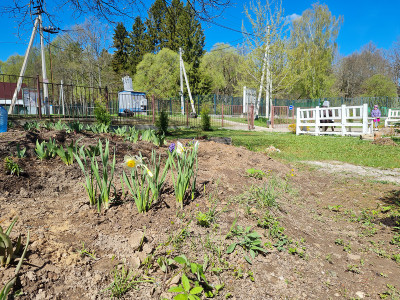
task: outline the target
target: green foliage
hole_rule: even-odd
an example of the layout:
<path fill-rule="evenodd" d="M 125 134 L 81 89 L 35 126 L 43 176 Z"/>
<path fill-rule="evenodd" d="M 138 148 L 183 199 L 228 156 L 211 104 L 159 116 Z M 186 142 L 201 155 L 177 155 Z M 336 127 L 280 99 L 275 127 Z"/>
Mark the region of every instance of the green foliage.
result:
<path fill-rule="evenodd" d="M 194 286 L 192 289 L 192 287 L 189 280 L 185 274 L 183 273 L 181 277 L 181 283 L 179 286 L 170 288 L 167 292 L 179 293 L 181 293 L 175 296 L 174 295 L 174 300 L 182 300 L 186 299 L 193 300 L 200 300 L 200 297 L 196 295 L 203 293 L 203 288 L 199 286 Z"/>
<path fill-rule="evenodd" d="M 135 88 L 145 91 L 151 89 L 154 94 L 162 98 L 175 97 L 179 91 L 179 68 L 177 67 L 179 62 L 179 54 L 167 48 L 164 48 L 156 54 L 149 53 L 145 54 L 143 60 L 138 64 L 136 73 L 133 79 Z M 190 68 L 185 62 L 185 68 L 188 73 Z M 162 82 L 159 78 L 163 78 Z"/>
<path fill-rule="evenodd" d="M 240 67 L 244 57 L 240 56 L 236 48 L 228 44 L 218 43 L 212 46 L 211 51 L 205 54 L 201 60 L 199 71 L 201 72 L 201 83 L 204 88 L 208 88 L 214 94 L 241 96 L 241 93 L 236 90 L 239 80 L 241 76 Z"/>
<path fill-rule="evenodd" d="M 84 124 L 83 124 L 78 121 L 74 121 L 76 122 L 72 122 L 67 125 L 67 126 L 69 130 L 67 131 L 78 133 L 82 132 L 84 129 Z"/>
<path fill-rule="evenodd" d="M 124 140 L 127 141 L 135 143 L 139 140 L 140 135 L 140 132 L 133 127 L 132 126 L 126 134 Z"/>
<path fill-rule="evenodd" d="M 291 239 L 286 235 L 284 233 L 285 227 L 281 226 L 279 221 L 273 216 L 271 214 L 268 210 L 264 215 L 263 218 L 258 220 L 258 226 L 265 229 L 268 229 L 268 232 L 269 236 L 275 240 L 275 242 L 273 246 L 280 252 L 284 250 L 287 245 L 291 244 Z"/>
<path fill-rule="evenodd" d="M 260 180 L 265 176 L 267 175 L 261 170 L 256 169 L 252 168 L 248 169 L 246 171 L 249 177 L 254 177 L 252 178 L 260 179 Z"/>
<path fill-rule="evenodd" d="M 159 114 L 157 119 L 156 122 L 156 126 L 158 130 L 158 134 L 168 135 L 168 126 L 169 122 L 168 113 L 164 110 L 162 110 Z"/>
<path fill-rule="evenodd" d="M 123 170 L 123 177 L 124 181 L 128 188 L 128 189 L 133 197 L 137 207 L 139 213 L 147 212 L 151 207 L 155 196 L 151 192 L 150 194 L 151 180 L 146 170 L 141 170 L 140 173 L 137 168 L 132 170 L 130 176 L 130 180 Z"/>
<path fill-rule="evenodd" d="M 176 200 L 178 205 L 183 209 L 183 201 L 186 193 L 191 183 L 191 196 L 193 200 L 194 196 L 196 182 L 198 167 L 197 153 L 198 149 L 198 142 L 193 143 L 191 146 L 185 147 L 178 141 L 174 151 L 169 153 L 169 164 L 171 167 L 171 175 L 173 183 Z"/>
<path fill-rule="evenodd" d="M 159 196 L 164 186 L 165 179 L 167 174 L 170 167 L 169 160 L 167 160 L 167 161 L 161 174 L 161 155 L 159 155 L 157 160 L 157 155 L 155 150 L 153 148 L 152 152 L 151 161 L 151 165 L 150 163 L 149 168 L 150 170 L 153 175 L 151 178 L 151 183 L 150 187 L 153 195 L 154 197 L 154 201 L 158 201 L 159 200 Z"/>
<path fill-rule="evenodd" d="M 9 236 L 13 227 L 17 220 L 17 218 L 15 218 L 4 233 L 0 225 L 0 266 L 7 266 L 19 251 L 21 244 L 21 235 L 19 236 L 17 244 L 14 251 L 13 248 L 12 243 Z M 17 279 L 18 274 L 21 267 L 27 251 L 30 238 L 30 234 L 28 230 L 26 244 L 23 252 L 19 260 L 19 262 L 14 272 L 14 277 L 10 279 L 0 291 L 0 300 L 7 300 L 9 294 Z"/>
<path fill-rule="evenodd" d="M 127 71 L 129 67 L 128 64 L 128 52 L 129 44 L 128 33 L 123 23 L 119 22 L 116 27 L 114 32 L 113 39 L 113 46 L 116 50 L 113 55 L 111 66 L 115 73 L 119 73 L 121 74 Z"/>
<path fill-rule="evenodd" d="M 28 131 L 36 130 L 40 130 L 40 125 L 37 121 L 33 121 L 31 122 L 26 122 L 23 126 L 24 129 Z"/>
<path fill-rule="evenodd" d="M 92 125 L 87 127 L 87 130 L 90 131 L 91 131 L 96 134 L 103 133 L 108 133 L 109 131 L 109 125 L 103 124 L 92 124 Z"/>
<path fill-rule="evenodd" d="M 19 176 L 23 171 L 21 167 L 20 167 L 16 161 L 15 163 L 11 157 L 6 157 L 4 160 L 6 172 L 9 174 Z"/>
<path fill-rule="evenodd" d="M 109 161 L 109 142 L 107 139 L 104 149 L 101 140 L 99 140 L 98 145 L 100 153 L 101 169 L 94 155 L 87 160 L 85 152 L 82 147 L 79 151 L 79 156 L 74 153 L 74 156 L 78 163 L 85 177 L 85 182 L 84 186 L 88 194 L 90 203 L 92 205 L 97 205 L 97 209 L 100 213 L 102 206 L 108 210 L 109 205 L 111 190 L 114 186 L 113 181 L 115 166 L 116 162 L 114 153 L 112 161 Z"/>
<path fill-rule="evenodd" d="M 22 150 L 20 147 L 20 144 L 18 143 L 16 147 L 17 150 L 16 155 L 17 153 L 17 158 L 24 158 L 26 153 L 26 149 L 25 146 Z"/>
<path fill-rule="evenodd" d="M 207 131 L 211 131 L 211 119 L 209 115 L 209 113 L 210 111 L 208 106 L 207 105 L 203 105 L 200 113 L 201 117 L 201 126 L 202 130 Z"/>
<path fill-rule="evenodd" d="M 292 51 L 290 59 L 292 67 L 292 73 L 298 75 L 298 79 L 295 87 L 295 91 L 300 97 L 304 97 L 308 99 L 316 99 L 324 97 L 327 93 L 332 84 L 330 77 L 332 70 L 332 64 L 337 45 L 336 41 L 342 21 L 342 17 L 338 18 L 332 15 L 327 5 L 323 4 L 315 3 L 312 8 L 304 11 L 301 17 L 293 21 L 291 32 L 291 43 Z"/>
<path fill-rule="evenodd" d="M 252 264 L 252 260 L 256 257 L 258 253 L 267 253 L 267 250 L 264 249 L 261 244 L 261 236 L 256 232 L 251 230 L 250 226 L 244 228 L 238 225 L 236 228 L 232 228 L 230 232 L 226 238 L 232 238 L 236 240 L 227 248 L 227 254 L 231 253 L 235 250 L 236 246 L 240 246 L 245 252 L 250 254 L 250 257 L 246 255 L 244 257 L 249 264 Z"/>
<path fill-rule="evenodd" d="M 63 162 L 67 165 L 71 165 L 73 164 L 74 152 L 75 149 L 74 148 L 73 141 L 71 141 L 71 144 L 64 150 L 63 146 L 60 146 L 56 151 L 57 154 Z M 76 151 L 75 152 L 77 155 Z"/>
<path fill-rule="evenodd" d="M 94 113 L 96 120 L 97 123 L 108 127 L 111 123 L 111 116 L 107 109 L 106 104 L 106 100 L 103 98 L 105 97 L 101 97 L 95 101 L 95 106 Z"/>
<path fill-rule="evenodd" d="M 94 160 L 96 159 L 95 154 L 89 155 L 88 159 L 87 160 L 87 155 L 84 149 L 85 148 L 81 148 L 79 152 L 79 155 L 75 154 L 76 153 L 73 154 L 85 177 L 85 182 L 84 186 L 89 198 L 89 202 L 91 206 L 96 204 L 97 192 L 96 184 L 94 176 L 93 167 L 94 166 L 95 166 Z"/>
<path fill-rule="evenodd" d="M 380 74 L 376 74 L 371 77 L 367 79 L 363 82 L 362 86 L 363 92 L 364 90 L 363 96 L 368 97 L 397 97 L 397 87 L 395 83 L 388 77 L 384 75 Z"/>
<path fill-rule="evenodd" d="M 121 126 L 123 127 L 119 127 L 114 130 L 114 133 L 119 136 L 125 136 L 125 135 L 127 132 L 127 127 L 125 126 Z"/>
<path fill-rule="evenodd" d="M 68 127 L 65 123 L 60 120 L 58 122 L 53 125 L 53 129 L 56 130 L 66 130 Z"/>
<path fill-rule="evenodd" d="M 111 297 L 119 298 L 125 294 L 131 289 L 133 288 L 137 289 L 138 284 L 146 282 L 154 282 L 153 278 L 145 278 L 131 271 L 123 265 L 121 268 L 115 267 L 112 273 L 114 279 L 112 283 L 105 289 L 111 293 Z"/>
<path fill-rule="evenodd" d="M 219 213 L 220 212 L 217 212 L 216 206 L 212 206 L 214 207 L 210 207 L 208 211 L 204 213 L 202 212 L 198 212 L 197 216 L 196 214 L 197 224 L 203 227 L 210 227 L 211 224 L 214 223 Z"/>
<path fill-rule="evenodd" d="M 168 270 L 167 266 L 171 266 L 175 262 L 182 266 L 178 272 L 182 274 L 180 279 L 181 283 L 178 287 L 173 287 L 168 290 L 170 292 L 180 293 L 173 298 L 176 299 L 200 299 L 198 295 L 204 292 L 206 297 L 214 297 L 223 288 L 223 284 L 221 285 L 216 285 L 215 288 L 209 284 L 206 278 L 205 274 L 208 264 L 208 258 L 206 255 L 203 264 L 191 262 L 187 259 L 185 255 L 180 255 L 175 257 L 172 262 L 170 259 L 163 259 L 159 262 L 160 267 L 166 267 L 163 269 Z"/>
<path fill-rule="evenodd" d="M 290 161 L 319 161 L 334 160 L 362 166 L 377 167 L 388 169 L 397 168 L 400 164 L 400 147 L 377 147 L 369 142 L 351 137 L 337 137 L 301 135 L 299 136 L 287 133 L 254 132 L 231 130 L 216 130 L 213 131 L 213 136 L 232 138 L 232 143 L 236 146 L 249 146 L 256 151 L 264 151 L 267 145 L 273 145 L 281 150 L 281 153 L 272 153 L 271 156 Z M 192 138 L 197 135 L 203 135 L 208 133 L 195 130 L 183 130 L 181 129 L 174 132 L 174 136 L 178 138 Z"/>

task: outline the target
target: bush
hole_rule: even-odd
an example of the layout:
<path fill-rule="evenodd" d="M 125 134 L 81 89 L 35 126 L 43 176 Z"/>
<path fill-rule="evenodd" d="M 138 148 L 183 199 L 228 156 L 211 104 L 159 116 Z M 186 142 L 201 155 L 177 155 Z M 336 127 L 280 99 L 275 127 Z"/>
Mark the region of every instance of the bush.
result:
<path fill-rule="evenodd" d="M 158 134 L 160 135 L 165 134 L 163 135 L 167 135 L 169 122 L 168 113 L 165 111 L 161 111 L 156 121 L 156 126 L 158 130 Z"/>
<path fill-rule="evenodd" d="M 201 110 L 201 127 L 203 131 L 211 131 L 211 120 L 209 114 L 210 111 L 208 106 L 204 105 Z"/>
<path fill-rule="evenodd" d="M 107 110 L 105 101 L 104 97 L 100 97 L 97 101 L 96 99 L 94 112 L 97 123 L 107 125 L 105 126 L 109 126 L 111 123 L 111 116 L 109 112 Z"/>

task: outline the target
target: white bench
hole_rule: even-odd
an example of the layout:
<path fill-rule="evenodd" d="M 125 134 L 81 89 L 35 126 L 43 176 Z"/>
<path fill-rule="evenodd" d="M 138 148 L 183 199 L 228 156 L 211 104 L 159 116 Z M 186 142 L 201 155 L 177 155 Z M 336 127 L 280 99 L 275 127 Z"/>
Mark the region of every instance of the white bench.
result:
<path fill-rule="evenodd" d="M 388 111 L 388 116 L 385 121 L 385 127 L 392 126 L 394 125 L 389 123 L 396 123 L 400 122 L 400 110 L 396 110 L 390 109 Z"/>
<path fill-rule="evenodd" d="M 296 134 L 329 135 L 340 135 L 344 136 L 349 135 L 358 136 L 362 134 L 372 133 L 371 124 L 368 118 L 368 104 L 364 104 L 360 106 L 349 106 L 343 105 L 339 107 L 320 108 L 320 107 L 301 109 L 303 108 L 297 108 L 296 122 Z M 326 127 L 333 127 L 338 129 L 331 131 L 325 130 Z"/>

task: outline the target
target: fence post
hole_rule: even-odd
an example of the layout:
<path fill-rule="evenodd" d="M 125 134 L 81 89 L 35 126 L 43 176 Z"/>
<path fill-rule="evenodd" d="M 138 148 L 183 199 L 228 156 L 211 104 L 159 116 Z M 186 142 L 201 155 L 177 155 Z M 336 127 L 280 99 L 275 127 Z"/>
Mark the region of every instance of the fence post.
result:
<path fill-rule="evenodd" d="M 216 94 L 214 94 L 214 115 L 216 115 Z"/>
<path fill-rule="evenodd" d="M 345 135 L 347 131 L 346 126 L 347 121 L 346 106 L 347 105 L 343 104 L 341 106 L 341 121 L 342 129 L 341 127 L 342 136 L 346 136 Z"/>
<path fill-rule="evenodd" d="M 106 101 L 107 111 L 111 113 L 113 112 L 110 112 L 109 103 L 109 97 L 108 88 L 106 85 L 105 90 L 105 95 Z"/>
<path fill-rule="evenodd" d="M 188 96 L 186 99 L 186 126 L 189 127 L 189 109 Z"/>
<path fill-rule="evenodd" d="M 221 114 L 222 114 L 221 122 L 221 126 L 223 127 L 224 113 L 224 104 L 222 100 Z"/>
<path fill-rule="evenodd" d="M 271 128 L 274 128 L 274 118 L 275 110 L 275 106 L 272 106 L 271 109 L 271 121 L 270 119 Z"/>
<path fill-rule="evenodd" d="M 363 118 L 362 116 L 363 124 L 363 134 L 367 134 L 368 132 L 368 104 L 364 103 L 363 106 Z"/>
<path fill-rule="evenodd" d="M 299 135 L 300 133 L 300 107 L 297 107 L 296 110 L 296 135 Z"/>
<path fill-rule="evenodd" d="M 315 124 L 315 131 L 316 135 L 320 135 L 320 107 L 318 106 L 316 106 L 316 110 L 315 117 L 316 121 Z"/>
<path fill-rule="evenodd" d="M 155 98 L 153 94 L 152 96 L 152 122 L 154 126 L 155 123 Z"/>
<path fill-rule="evenodd" d="M 38 99 L 37 97 L 38 101 L 39 117 L 39 119 L 42 119 L 42 113 L 41 109 L 42 109 L 41 103 L 40 90 L 40 81 L 38 73 L 36 78 L 37 84 Z"/>

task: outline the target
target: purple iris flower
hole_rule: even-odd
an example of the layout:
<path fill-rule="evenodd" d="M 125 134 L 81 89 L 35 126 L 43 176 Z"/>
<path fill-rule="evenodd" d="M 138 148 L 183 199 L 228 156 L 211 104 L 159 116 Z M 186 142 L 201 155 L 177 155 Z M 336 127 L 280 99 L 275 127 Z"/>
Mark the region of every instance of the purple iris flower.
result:
<path fill-rule="evenodd" d="M 175 149 L 175 143 L 171 143 L 171 146 L 170 144 L 169 149 L 170 153 L 172 153 Z"/>

